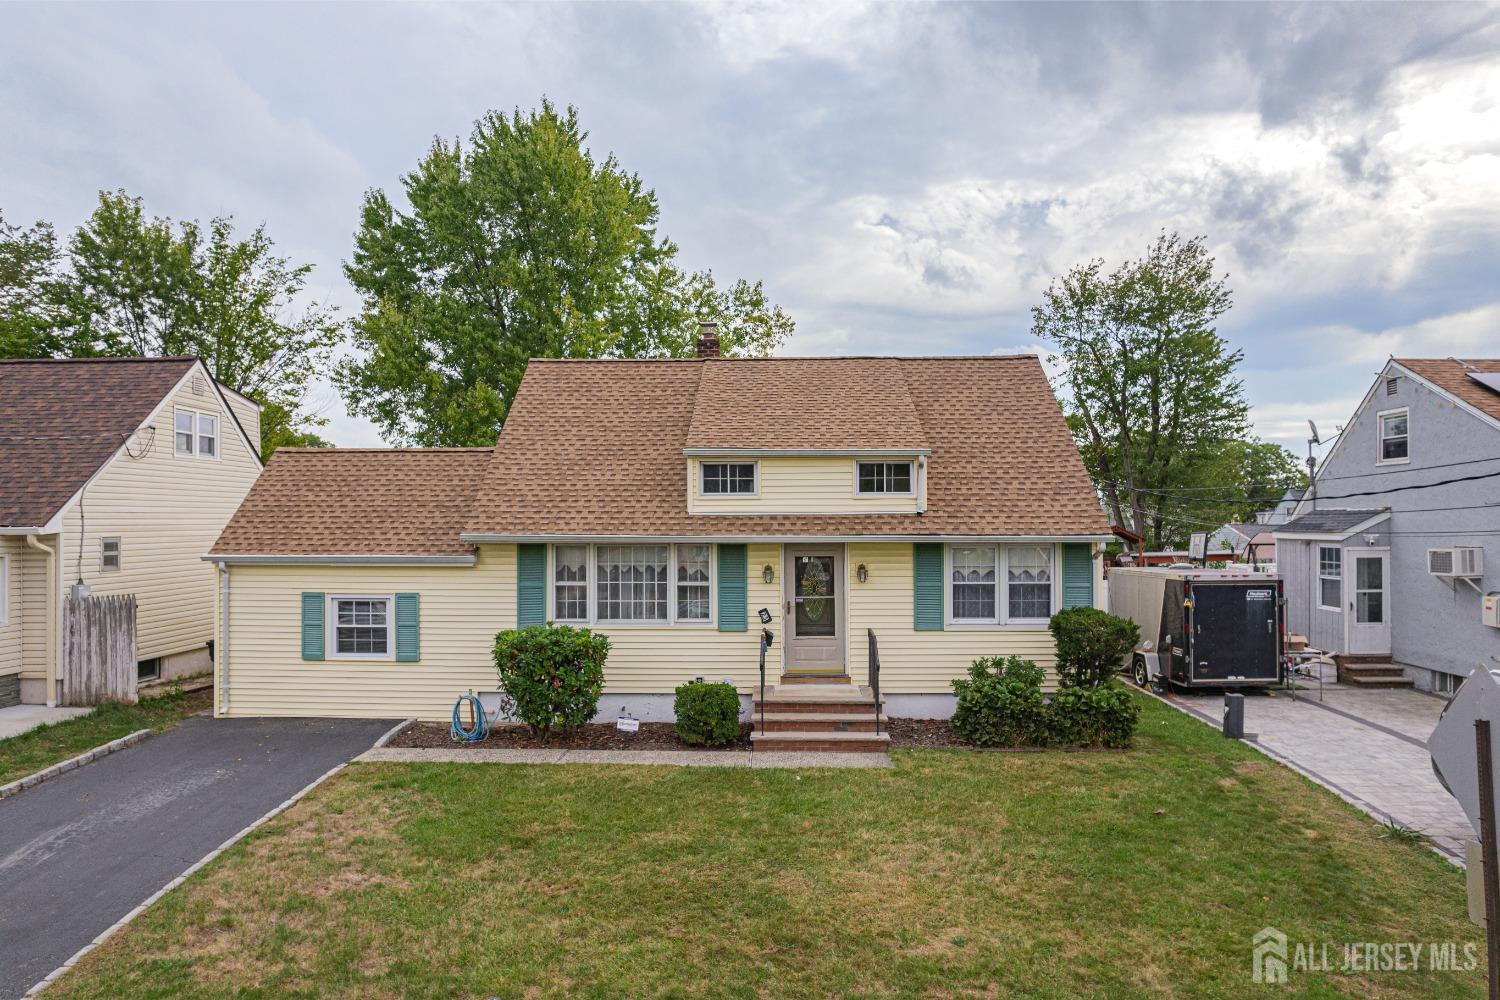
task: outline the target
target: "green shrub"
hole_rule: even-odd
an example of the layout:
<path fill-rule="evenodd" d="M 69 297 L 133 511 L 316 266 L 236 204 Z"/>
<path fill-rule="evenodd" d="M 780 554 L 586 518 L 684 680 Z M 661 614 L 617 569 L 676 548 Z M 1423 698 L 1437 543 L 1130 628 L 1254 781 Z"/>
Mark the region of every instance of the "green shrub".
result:
<path fill-rule="evenodd" d="M 1044 746 L 1048 737 L 1047 708 L 1041 690 L 1044 673 L 1034 662 L 1010 656 L 1005 658 L 985 657 L 973 661 L 967 679 L 953 680 L 952 685 L 957 698 L 957 705 L 949 726 L 969 742 L 982 747 Z"/>
<path fill-rule="evenodd" d="M 1139 703 L 1122 685 L 1113 682 L 1097 688 L 1072 687 L 1060 689 L 1053 697 L 1048 707 L 1050 735 L 1055 744 L 1073 747 L 1102 747 L 1116 749 L 1128 748 L 1131 744 L 1140 713 Z"/>
<path fill-rule="evenodd" d="M 1049 629 L 1054 638 L 1057 651 L 1056 669 L 1060 687 L 1096 688 L 1107 683 L 1124 665 L 1140 638 L 1139 628 L 1134 622 L 1114 616 L 1092 607 L 1076 607 L 1059 612 L 1050 618 Z"/>
<path fill-rule="evenodd" d="M 740 700 L 735 688 L 731 684 L 691 682 L 676 688 L 674 706 L 676 735 L 686 743 L 713 746 L 723 746 L 735 742 L 740 736 Z"/>
<path fill-rule="evenodd" d="M 501 707 L 506 716 L 527 723 L 534 738 L 544 744 L 553 731 L 571 731 L 593 719 L 603 687 L 603 668 L 610 646 L 609 638 L 584 629 L 548 624 L 500 632 L 494 642 L 494 658 L 503 694 Z"/>

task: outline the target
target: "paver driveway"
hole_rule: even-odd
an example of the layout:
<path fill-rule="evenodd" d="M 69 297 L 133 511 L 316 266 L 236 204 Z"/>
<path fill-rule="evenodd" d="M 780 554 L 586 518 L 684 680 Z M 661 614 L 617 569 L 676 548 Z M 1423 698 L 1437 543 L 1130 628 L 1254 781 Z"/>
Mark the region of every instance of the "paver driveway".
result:
<path fill-rule="evenodd" d="M 214 848 L 327 771 L 369 748 L 395 722 L 376 720 L 260 719 L 216 720 L 195 716 L 166 732 L 0 802 L 0 999 L 17 998 L 103 931 Z"/>
<path fill-rule="evenodd" d="M 1436 848 L 1461 861 L 1463 840 L 1475 838 L 1463 811 L 1436 779 L 1425 744 L 1445 703 L 1440 698 L 1409 690 L 1359 690 L 1340 685 L 1325 686 L 1320 702 L 1316 689 L 1298 692 L 1296 700 L 1283 691 L 1273 694 L 1247 693 L 1245 701 L 1245 729 L 1259 744 L 1283 756 L 1338 793 L 1376 815 L 1428 834 Z M 1222 694 L 1174 693 L 1170 700 L 1219 725 L 1222 720 Z"/>

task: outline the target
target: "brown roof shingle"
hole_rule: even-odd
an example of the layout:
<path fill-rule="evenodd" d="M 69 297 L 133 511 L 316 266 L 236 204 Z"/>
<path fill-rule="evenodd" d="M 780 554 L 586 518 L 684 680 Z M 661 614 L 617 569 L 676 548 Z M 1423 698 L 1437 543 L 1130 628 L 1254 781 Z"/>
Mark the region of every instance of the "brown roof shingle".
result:
<path fill-rule="evenodd" d="M 0 360 L 0 525 L 14 527 L 42 527 L 148 418 L 150 414 L 196 362 L 195 358 L 120 358 L 92 359 Z M 170 423 L 156 432 L 170 445 L 172 430 Z"/>
<path fill-rule="evenodd" d="M 1500 420 L 1500 394 L 1487 388 L 1468 376 L 1469 372 L 1476 369 L 1484 373 L 1500 373 L 1500 359 L 1394 359 L 1396 363 L 1491 417 Z"/>
<path fill-rule="evenodd" d="M 459 540 L 466 514 L 492 453 L 491 449 L 318 449 L 279 448 L 213 547 L 211 555 L 387 555 L 420 556 L 472 554 L 472 547 Z"/>

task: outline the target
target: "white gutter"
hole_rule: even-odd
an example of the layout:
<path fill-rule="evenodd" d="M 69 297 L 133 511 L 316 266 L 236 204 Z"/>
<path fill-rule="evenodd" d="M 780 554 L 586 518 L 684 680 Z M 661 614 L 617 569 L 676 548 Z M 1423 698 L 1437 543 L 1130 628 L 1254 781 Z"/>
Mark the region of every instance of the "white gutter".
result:
<path fill-rule="evenodd" d="M 219 659 L 218 670 L 220 678 L 219 685 L 219 716 L 227 715 L 229 708 L 230 680 L 229 668 L 230 660 L 230 596 L 231 592 L 230 573 L 228 566 L 222 560 L 218 565 L 222 580 L 221 619 L 221 641 L 217 652 Z"/>
<path fill-rule="evenodd" d="M 353 554 L 248 554 L 238 555 L 206 554 L 200 557 L 204 561 L 222 564 L 259 565 L 352 565 L 375 566 L 474 566 L 477 557 L 470 555 Z"/>
<path fill-rule="evenodd" d="M 45 533 L 42 527 L 22 527 L 0 526 L 0 536 L 14 536 L 35 535 Z"/>
<path fill-rule="evenodd" d="M 951 543 L 1028 542 L 1044 543 L 1093 542 L 1107 543 L 1116 537 L 1112 534 L 1048 535 L 801 535 L 763 535 L 735 536 L 719 534 L 703 535 L 664 535 L 540 534 L 525 535 L 461 534 L 461 541 L 477 544 L 512 543 L 626 542 L 631 543 L 665 543 L 670 542 L 771 544 L 832 543 L 900 543 L 947 542 Z M 798 515 L 817 517 L 825 515 Z"/>
<path fill-rule="evenodd" d="M 57 707 L 56 693 L 57 665 L 61 650 L 61 616 L 59 612 L 61 597 L 59 579 L 58 555 L 57 551 L 40 542 L 36 534 L 25 536 L 28 546 L 44 553 L 46 557 L 46 586 L 48 597 L 46 608 L 46 618 L 48 639 L 45 645 L 46 653 L 44 669 L 46 707 Z"/>

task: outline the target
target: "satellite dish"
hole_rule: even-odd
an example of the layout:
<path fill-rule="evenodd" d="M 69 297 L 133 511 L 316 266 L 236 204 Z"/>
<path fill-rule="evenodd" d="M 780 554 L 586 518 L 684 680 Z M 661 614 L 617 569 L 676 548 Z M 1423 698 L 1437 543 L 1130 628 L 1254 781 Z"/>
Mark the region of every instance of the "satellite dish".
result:
<path fill-rule="evenodd" d="M 1311 436 L 1310 440 L 1313 445 L 1321 444 L 1321 439 L 1317 428 L 1314 422 L 1309 418 L 1308 423 L 1311 432 Z"/>

